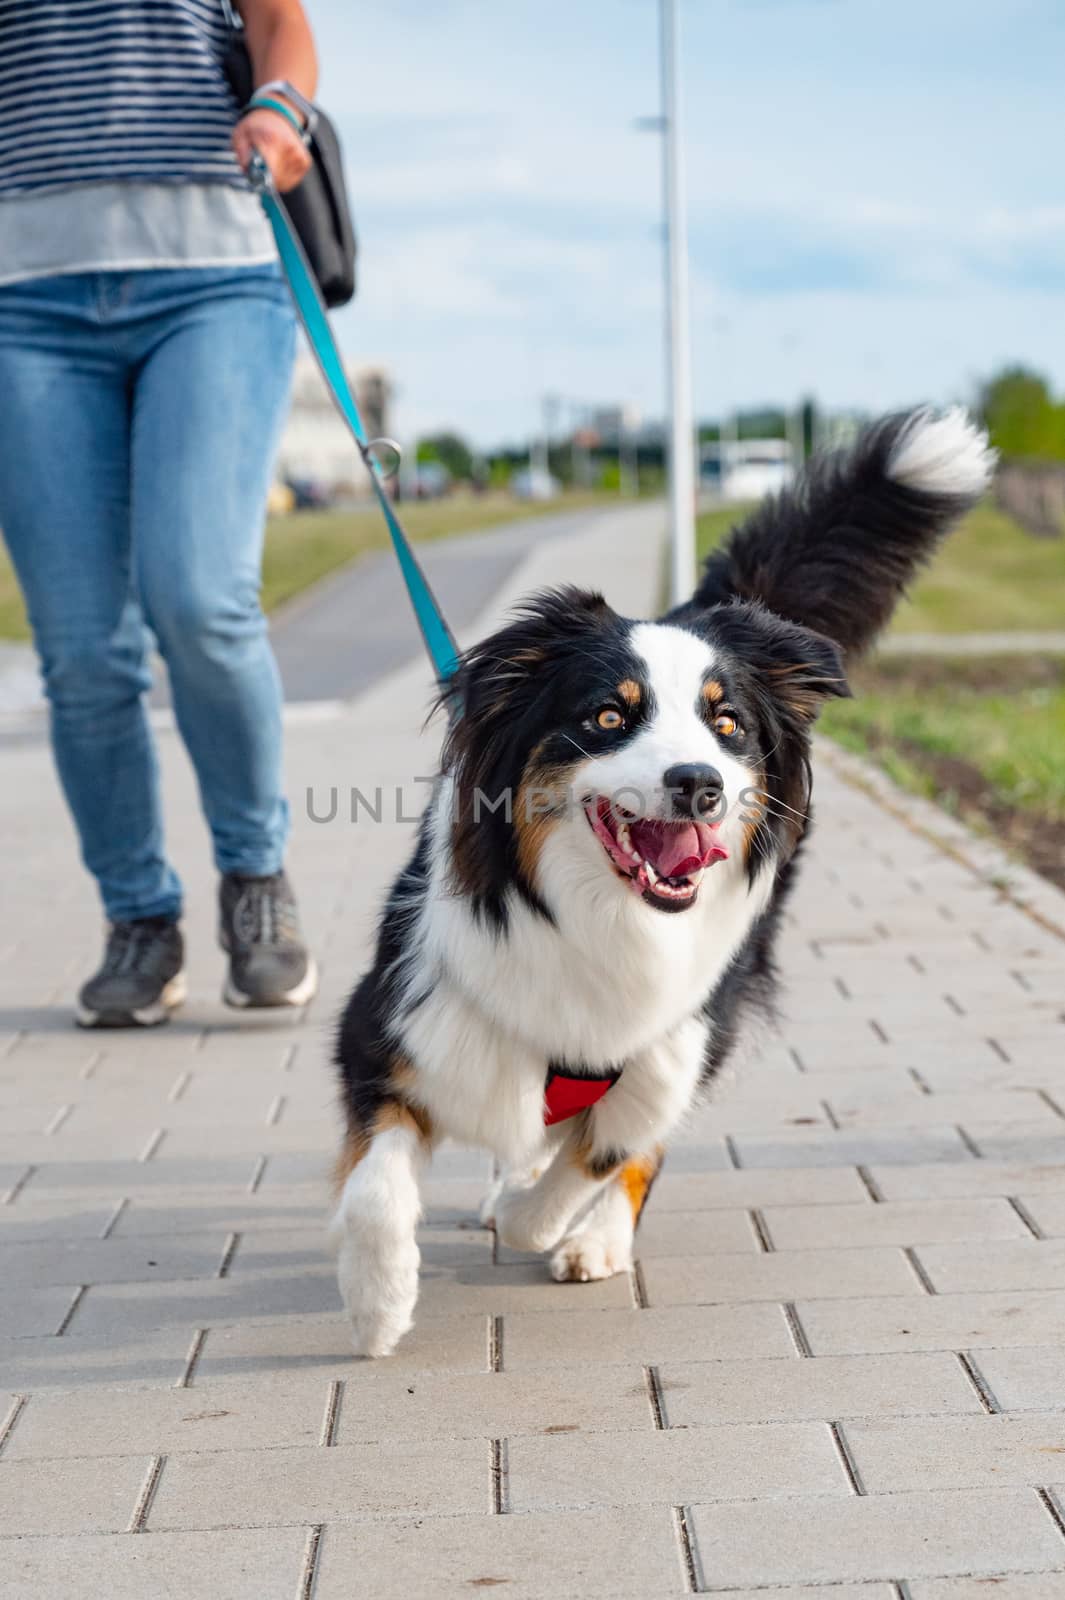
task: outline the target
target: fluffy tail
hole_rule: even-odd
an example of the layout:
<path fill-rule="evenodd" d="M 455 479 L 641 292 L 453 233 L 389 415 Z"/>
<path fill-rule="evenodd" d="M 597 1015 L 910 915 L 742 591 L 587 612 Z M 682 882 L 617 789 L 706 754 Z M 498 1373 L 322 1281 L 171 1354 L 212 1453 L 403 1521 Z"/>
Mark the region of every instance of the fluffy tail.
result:
<path fill-rule="evenodd" d="M 710 556 L 692 601 L 674 614 L 679 620 L 705 608 L 735 599 L 757 600 L 781 616 L 827 635 L 850 656 L 866 649 L 888 621 L 904 589 L 958 517 L 978 501 L 989 485 L 996 459 L 984 434 L 962 408 L 955 408 L 940 417 L 925 409 L 892 416 L 866 429 L 850 450 L 813 459 L 792 488 L 765 503 Z"/>

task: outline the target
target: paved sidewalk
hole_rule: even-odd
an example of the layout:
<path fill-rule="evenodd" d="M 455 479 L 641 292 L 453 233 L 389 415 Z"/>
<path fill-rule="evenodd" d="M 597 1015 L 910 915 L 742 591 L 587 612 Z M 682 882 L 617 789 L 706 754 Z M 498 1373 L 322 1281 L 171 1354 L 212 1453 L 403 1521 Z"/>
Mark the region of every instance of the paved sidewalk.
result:
<path fill-rule="evenodd" d="M 336 1122 L 327 1058 L 330 1020 L 364 959 L 380 894 L 408 845 L 408 824 L 349 822 L 348 789 L 403 786 L 432 769 L 436 734 L 418 738 L 427 677 L 418 663 L 346 708 L 303 708 L 287 729 L 296 828 L 292 867 L 323 962 L 324 992 L 306 1016 L 249 1020 L 223 1010 L 205 841 L 187 766 L 171 731 L 161 733 L 173 847 L 190 886 L 191 998 L 180 1021 L 151 1037 L 77 1034 L 62 1008 L 97 951 L 99 930 L 39 737 L 5 744 L 0 829 L 6 847 L 0 1042 L 0 1596 L 121 1600 L 435 1600 L 500 1587 L 506 1595 L 653 1600 L 696 1590 L 786 1600 L 1061 1600 L 1065 1593 L 1065 896 L 1013 868 L 934 809 L 909 802 L 850 758 L 818 755 L 818 830 L 786 937 L 787 1020 L 675 1146 L 645 1218 L 637 1272 L 601 1285 L 552 1285 L 541 1265 L 494 1248 L 475 1220 L 488 1162 L 466 1151 L 444 1150 L 429 1183 L 419 1324 L 395 1358 L 374 1365 L 351 1360 L 321 1230 Z M 638 508 L 536 552 L 498 602 L 550 578 L 600 582 L 623 609 L 643 609 L 660 573 L 654 511 Z M 325 815 L 332 785 L 341 793 L 335 821 L 310 821 L 306 796 Z"/>

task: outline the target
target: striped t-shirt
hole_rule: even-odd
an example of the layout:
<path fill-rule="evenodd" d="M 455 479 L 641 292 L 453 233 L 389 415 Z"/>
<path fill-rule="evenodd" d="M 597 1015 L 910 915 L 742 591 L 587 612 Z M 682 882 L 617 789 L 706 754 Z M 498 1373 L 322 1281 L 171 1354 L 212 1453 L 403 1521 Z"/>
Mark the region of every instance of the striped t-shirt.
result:
<path fill-rule="evenodd" d="M 244 185 L 244 179 L 228 143 L 238 110 L 221 68 L 229 37 L 229 21 L 222 0 L 0 0 L 0 196 L 26 195 L 73 185 L 122 182 Z"/>

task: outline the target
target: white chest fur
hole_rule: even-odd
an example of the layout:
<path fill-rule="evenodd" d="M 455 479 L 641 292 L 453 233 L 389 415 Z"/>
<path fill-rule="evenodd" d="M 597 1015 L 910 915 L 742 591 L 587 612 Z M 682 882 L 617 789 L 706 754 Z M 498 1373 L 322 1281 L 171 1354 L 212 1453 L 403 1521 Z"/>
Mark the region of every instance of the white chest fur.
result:
<path fill-rule="evenodd" d="M 772 874 L 766 871 L 750 885 L 739 857 L 714 867 L 695 907 L 675 915 L 648 907 L 603 867 L 598 845 L 565 827 L 547 842 L 541 860 L 541 888 L 557 919 L 553 924 L 512 894 L 505 936 L 473 916 L 467 899 L 454 893 L 447 881 L 446 849 L 433 837 L 431 882 L 412 950 L 408 994 L 430 994 L 402 1022 L 403 1044 L 416 1064 L 427 1108 L 453 1136 L 488 1146 L 510 1161 L 527 1157 L 542 1141 L 542 1093 L 548 1062 L 622 1067 L 696 1013 L 733 958 L 769 898 Z"/>

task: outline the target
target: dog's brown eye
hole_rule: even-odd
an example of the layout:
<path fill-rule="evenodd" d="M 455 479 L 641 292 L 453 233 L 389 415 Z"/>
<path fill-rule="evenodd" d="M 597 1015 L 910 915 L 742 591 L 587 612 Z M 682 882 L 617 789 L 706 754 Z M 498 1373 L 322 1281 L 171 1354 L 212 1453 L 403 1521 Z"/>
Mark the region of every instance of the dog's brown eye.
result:
<path fill-rule="evenodd" d="M 604 707 L 596 715 L 595 721 L 597 726 L 604 731 L 616 731 L 624 726 L 624 717 L 615 707 Z"/>
<path fill-rule="evenodd" d="M 726 738 L 731 737 L 738 731 L 739 725 L 737 720 L 731 713 L 720 713 L 714 719 L 714 731 L 719 735 Z"/>

